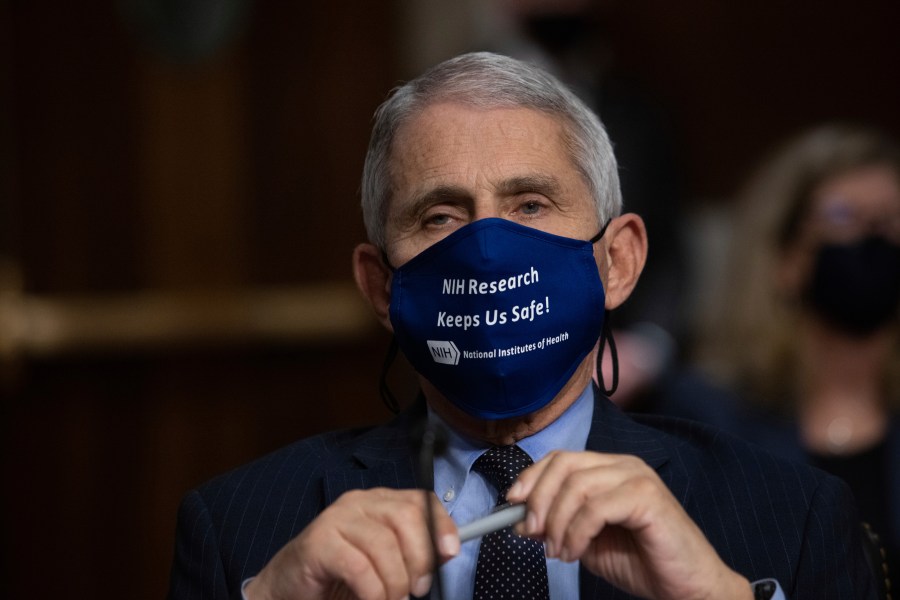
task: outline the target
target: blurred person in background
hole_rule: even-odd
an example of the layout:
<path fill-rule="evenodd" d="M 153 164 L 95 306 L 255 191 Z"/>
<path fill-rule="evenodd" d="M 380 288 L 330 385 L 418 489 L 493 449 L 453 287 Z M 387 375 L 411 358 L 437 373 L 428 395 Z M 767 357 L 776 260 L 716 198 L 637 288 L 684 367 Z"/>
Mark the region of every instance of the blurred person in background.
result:
<path fill-rule="evenodd" d="M 893 581 L 897 582 L 900 553 L 900 325 L 900 147 L 881 132 L 855 126 L 830 124 L 813 129 L 788 143 L 758 170 L 737 200 L 733 248 L 726 277 L 730 279 L 719 314 L 712 317 L 700 359 L 712 375 L 745 398 L 747 414 L 739 414 L 739 433 L 780 454 L 809 462 L 846 480 L 856 495 L 863 518 L 879 536 L 886 549 Z"/>

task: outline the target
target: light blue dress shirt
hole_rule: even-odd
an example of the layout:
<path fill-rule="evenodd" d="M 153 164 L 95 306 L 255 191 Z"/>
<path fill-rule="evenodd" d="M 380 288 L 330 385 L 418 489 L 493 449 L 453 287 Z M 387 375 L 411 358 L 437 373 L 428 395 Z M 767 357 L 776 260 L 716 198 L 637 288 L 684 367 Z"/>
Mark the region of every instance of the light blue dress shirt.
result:
<path fill-rule="evenodd" d="M 445 428 L 448 433 L 448 450 L 434 460 L 435 493 L 458 526 L 488 514 L 495 506 L 498 492 L 481 474 L 471 471 L 472 464 L 489 446 L 484 443 L 466 438 L 455 432 L 430 410 L 429 419 Z M 554 422 L 539 432 L 518 442 L 519 446 L 536 462 L 553 450 L 583 451 L 586 446 L 593 413 L 593 390 L 589 385 L 576 401 Z M 481 539 L 474 539 L 462 545 L 460 554 L 441 567 L 441 578 L 444 590 L 443 600 L 468 600 L 472 598 L 475 569 Z M 578 599 L 578 562 L 567 563 L 554 559 L 547 559 L 550 598 Z"/>

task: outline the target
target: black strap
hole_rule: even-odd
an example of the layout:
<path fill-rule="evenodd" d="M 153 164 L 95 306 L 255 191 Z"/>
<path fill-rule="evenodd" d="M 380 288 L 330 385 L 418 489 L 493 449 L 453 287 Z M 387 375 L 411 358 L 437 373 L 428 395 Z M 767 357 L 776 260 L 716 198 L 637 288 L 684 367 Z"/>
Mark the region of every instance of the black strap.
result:
<path fill-rule="evenodd" d="M 611 222 L 611 219 L 608 219 L 606 223 L 605 223 L 600 231 L 593 237 L 588 241 L 593 244 L 600 240 L 603 236 L 606 230 Z"/>
<path fill-rule="evenodd" d="M 387 374 L 395 359 L 399 349 L 399 345 L 396 339 L 396 336 L 392 336 L 383 364 L 379 380 L 379 392 L 384 403 L 393 414 L 399 414 L 400 408 L 398 401 L 390 389 L 387 380 Z"/>
<path fill-rule="evenodd" d="M 601 388 L 607 396 L 611 396 L 617 390 L 619 377 L 619 369 L 617 351 L 610 323 L 610 318 L 611 314 L 609 310 L 605 310 L 604 319 L 597 358 L 597 372 L 600 385 Z M 607 340 L 609 346 L 612 363 L 612 383 L 609 389 L 606 388 L 602 367 L 602 359 Z"/>
<path fill-rule="evenodd" d="M 396 270 L 390 263 L 385 249 L 381 249 L 381 257 L 383 262 L 393 274 Z"/>
<path fill-rule="evenodd" d="M 615 343 L 610 324 L 610 310 L 605 310 L 603 324 L 600 341 L 600 345 L 597 358 L 597 372 L 600 385 L 601 388 L 607 396 L 611 395 L 617 390 L 619 373 L 617 349 Z M 602 367 L 602 360 L 603 354 L 607 341 L 609 346 L 613 369 L 612 376 L 612 384 L 610 388 L 606 388 Z M 605 233 L 612 219 L 608 219 L 597 235 L 590 239 L 591 244 L 595 243 L 601 239 Z"/>

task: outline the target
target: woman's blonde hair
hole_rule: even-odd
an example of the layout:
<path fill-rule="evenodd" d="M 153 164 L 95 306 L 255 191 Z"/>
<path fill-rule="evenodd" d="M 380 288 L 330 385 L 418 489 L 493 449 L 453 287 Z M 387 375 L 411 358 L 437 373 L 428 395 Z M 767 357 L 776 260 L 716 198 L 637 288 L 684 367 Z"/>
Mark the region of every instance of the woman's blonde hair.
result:
<path fill-rule="evenodd" d="M 755 401 L 782 406 L 786 399 L 795 398 L 798 392 L 798 362 L 797 333 L 799 306 L 796 298 L 788 298 L 777 288 L 776 271 L 785 251 L 796 237 L 800 225 L 808 215 L 812 193 L 826 181 L 850 171 L 869 166 L 888 166 L 900 177 L 900 148 L 882 132 L 852 125 L 828 124 L 803 133 L 782 146 L 757 170 L 736 198 L 733 234 L 727 261 L 726 286 L 720 305 L 706 321 L 706 331 L 701 333 L 698 358 L 701 365 L 715 378 L 742 391 Z M 900 347 L 899 343 L 894 349 L 886 379 L 889 399 L 897 400 L 900 395 Z"/>

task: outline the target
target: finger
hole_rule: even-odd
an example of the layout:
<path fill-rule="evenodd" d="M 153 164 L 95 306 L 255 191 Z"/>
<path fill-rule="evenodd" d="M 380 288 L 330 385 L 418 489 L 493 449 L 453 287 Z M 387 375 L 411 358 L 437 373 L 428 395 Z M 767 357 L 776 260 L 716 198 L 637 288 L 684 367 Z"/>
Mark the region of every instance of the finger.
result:
<path fill-rule="evenodd" d="M 515 531 L 528 536 L 539 537 L 543 535 L 546 514 L 560 485 L 568 470 L 569 453 L 554 451 L 521 473 L 516 482 L 507 494 L 507 499 L 511 502 L 527 502 L 527 511 L 524 523 L 517 526 Z"/>
<path fill-rule="evenodd" d="M 665 560 L 674 559 L 679 552 L 676 544 L 672 544 L 671 535 L 659 535 L 665 530 L 677 525 L 677 519 L 665 517 L 669 512 L 670 496 L 660 480 L 644 475 L 629 478 L 604 493 L 594 495 L 580 506 L 570 519 L 560 541 L 560 554 L 570 560 L 580 559 L 591 544 L 596 540 L 600 549 L 608 552 L 611 548 L 602 548 L 603 540 L 598 538 L 606 527 L 615 526 L 629 532 L 633 540 L 640 548 Z"/>
<path fill-rule="evenodd" d="M 434 538 L 437 543 L 437 560 L 439 565 L 458 553 L 459 543 L 455 525 L 433 492 L 416 491 L 403 492 L 404 497 L 389 514 L 387 521 L 399 541 L 401 554 L 405 562 L 410 587 L 417 596 L 425 595 L 430 587 L 430 575 L 435 568 L 434 546 L 432 542 L 425 502 L 429 502 L 434 528 Z M 451 553 L 446 557 L 441 549 L 442 546 L 448 546 Z M 449 539 L 442 542 L 443 537 Z"/>
<path fill-rule="evenodd" d="M 358 600 L 392 600 L 403 596 L 393 594 L 385 588 L 381 575 L 372 563 L 368 554 L 351 544 L 347 544 L 333 560 L 325 560 L 325 567 L 326 573 L 331 580 L 342 583 Z"/>
<path fill-rule="evenodd" d="M 586 503 L 598 496 L 602 496 L 622 485 L 632 474 L 628 467 L 614 464 L 571 470 L 559 486 L 558 491 L 547 511 L 543 533 L 547 548 L 548 556 L 560 558 L 565 561 L 573 560 L 564 541 L 571 527 L 572 521 Z"/>
<path fill-rule="evenodd" d="M 520 473 L 512 487 L 508 491 L 506 496 L 508 501 L 514 503 L 519 503 L 524 502 L 531 492 L 534 486 L 552 461 L 559 451 L 552 451 L 539 461 L 525 469 Z"/>
<path fill-rule="evenodd" d="M 354 563 L 347 565 L 346 569 L 357 568 L 366 574 L 370 568 L 376 574 L 379 584 L 370 590 L 380 589 L 387 599 L 401 598 L 409 594 L 411 577 L 408 571 L 401 541 L 390 524 L 376 519 L 368 519 L 359 526 L 350 526 L 342 529 L 340 533 L 349 547 L 363 555 L 369 567 Z M 342 554 L 335 557 L 339 565 L 344 561 Z M 353 586 L 351 581 L 344 579 L 348 585 Z"/>
<path fill-rule="evenodd" d="M 432 492 L 418 493 L 418 495 L 430 503 L 430 514 L 425 513 L 426 520 L 429 516 L 432 520 L 431 526 L 434 528 L 429 532 L 429 523 L 425 522 L 425 531 L 430 534 L 425 538 L 418 537 L 408 543 L 410 548 L 419 547 L 404 555 L 422 559 L 406 563 L 411 578 L 410 587 L 414 596 L 426 596 L 430 590 L 433 580 L 433 573 L 437 566 L 446 562 L 459 553 L 460 543 L 456 526 L 437 496 Z M 399 535 L 404 536 L 407 532 L 411 532 L 410 528 L 401 526 Z M 419 542 L 424 542 L 424 548 L 420 547 Z"/>
<path fill-rule="evenodd" d="M 417 490 L 407 490 L 403 491 L 375 489 L 381 501 L 372 505 L 378 509 L 373 517 L 382 521 L 393 533 L 399 545 L 399 554 L 403 559 L 409 580 L 408 585 L 418 595 L 424 595 L 430 586 L 429 576 L 435 568 L 434 549 L 428 519 L 432 519 L 434 528 L 433 533 L 437 548 L 437 560 L 440 565 L 458 554 L 460 544 L 456 525 L 434 493 Z M 372 561 L 381 564 L 380 559 L 373 555 Z M 431 515 L 426 509 L 426 501 L 430 503 Z M 377 545 L 372 544 L 373 551 L 380 551 Z"/>
<path fill-rule="evenodd" d="M 442 564 L 459 554 L 460 548 L 460 541 L 457 526 L 441 502 L 434 493 L 428 496 L 432 506 L 432 513 L 434 521 L 434 533 L 437 544 L 439 556 L 439 562 Z"/>
<path fill-rule="evenodd" d="M 518 531 L 532 537 L 539 537 L 546 534 L 546 517 L 565 481 L 572 472 L 582 469 L 612 464 L 617 460 L 617 456 L 597 453 L 581 452 L 577 453 L 556 451 L 548 455 L 534 466 L 523 472 L 524 479 L 520 479 L 522 483 L 521 490 L 524 494 L 514 496 L 517 502 L 527 498 L 528 511 L 524 526 L 519 526 Z M 512 500 L 508 493 L 507 498 Z"/>

